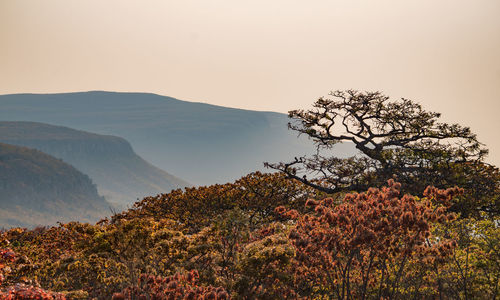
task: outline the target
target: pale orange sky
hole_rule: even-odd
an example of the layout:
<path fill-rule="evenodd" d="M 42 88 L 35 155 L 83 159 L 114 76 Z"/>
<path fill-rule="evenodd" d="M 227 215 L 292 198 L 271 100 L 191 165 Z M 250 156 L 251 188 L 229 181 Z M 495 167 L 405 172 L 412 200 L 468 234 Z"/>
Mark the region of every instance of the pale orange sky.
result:
<path fill-rule="evenodd" d="M 500 0 L 424 0 L 414 1 L 392 0 L 340 1 L 310 0 L 177 0 L 43 0 L 0 0 L 0 94 L 17 93 L 44 93 L 97 90 L 151 92 L 183 99 L 233 107 L 284 112 L 291 109 L 308 107 L 316 98 L 336 89 L 379 90 L 393 97 L 403 97 L 419 101 L 428 109 L 442 112 L 445 120 L 469 126 L 490 149 L 490 161 L 500 166 L 499 112 L 500 108 Z"/>

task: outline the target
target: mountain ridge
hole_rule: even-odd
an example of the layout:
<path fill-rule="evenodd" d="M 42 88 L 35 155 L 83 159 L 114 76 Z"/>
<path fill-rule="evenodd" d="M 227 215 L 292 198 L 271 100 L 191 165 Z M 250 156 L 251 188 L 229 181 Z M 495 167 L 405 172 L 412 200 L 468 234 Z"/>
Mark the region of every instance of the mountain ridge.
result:
<path fill-rule="evenodd" d="M 255 112 L 268 113 L 280 115 L 286 115 L 288 114 L 269 110 L 259 110 L 242 108 L 225 106 L 216 104 L 212 104 L 207 102 L 196 101 L 190 100 L 182 100 L 176 97 L 150 92 L 115 91 L 97 90 L 85 90 L 83 91 L 70 92 L 38 93 L 16 93 L 0 94 L 0 97 L 5 96 L 24 96 L 53 95 L 66 95 L 87 94 L 85 93 L 93 94 L 91 93 L 100 94 L 118 94 L 141 95 L 150 95 L 164 98 L 168 98 L 170 100 L 186 103 L 198 104 L 205 105 L 213 107 L 217 107 L 225 109 L 229 109 L 245 111 L 250 112 Z"/>
<path fill-rule="evenodd" d="M 122 208 L 133 203 L 136 199 L 155 194 L 167 192 L 173 189 L 190 186 L 190 184 L 152 165 L 137 155 L 130 144 L 123 138 L 110 135 L 101 135 L 62 126 L 56 126 L 49 124 L 36 122 L 10 121 L 0 121 L 0 142 L 27 147 L 39 150 L 62 160 L 72 165 L 82 172 L 89 175 L 97 185 L 100 194 L 105 196 L 107 200 Z"/>
<path fill-rule="evenodd" d="M 104 198 L 99 195 L 95 186 L 89 177 L 70 165 L 41 151 L 25 147 L 0 143 L 0 226 L 26 226 L 31 227 L 39 225 L 54 225 L 57 221 L 65 222 L 75 220 L 90 222 L 94 222 L 108 215 L 111 206 Z"/>
<path fill-rule="evenodd" d="M 0 121 L 32 121 L 60 125 L 101 134 L 120 136 L 130 142 L 136 152 L 154 165 L 196 185 L 206 185 L 233 181 L 244 174 L 259 170 L 264 171 L 263 162 L 286 161 L 296 156 L 314 153 L 314 145 L 304 136 L 297 138 L 296 132 L 289 131 L 287 127 L 289 120 L 287 115 L 275 112 L 264 112 L 225 107 L 199 102 L 188 102 L 170 97 L 144 93 L 86 92 L 81 93 L 47 94 L 14 94 L 0 96 Z M 340 156 L 352 153 L 352 147 L 339 144 L 335 150 Z"/>

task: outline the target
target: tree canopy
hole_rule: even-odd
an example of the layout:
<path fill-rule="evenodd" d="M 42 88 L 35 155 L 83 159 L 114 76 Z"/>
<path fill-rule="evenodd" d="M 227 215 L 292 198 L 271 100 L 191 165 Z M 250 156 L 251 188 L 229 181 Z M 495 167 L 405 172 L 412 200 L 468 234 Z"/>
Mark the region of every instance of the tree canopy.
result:
<path fill-rule="evenodd" d="M 445 188 L 457 185 L 465 188 L 469 192 L 467 204 L 462 203 L 453 208 L 465 214 L 481 211 L 498 214 L 498 201 L 492 201 L 494 191 L 498 191 L 499 180 L 498 169 L 485 163 L 484 159 L 489 151 L 478 140 L 476 135 L 468 127 L 440 122 L 440 113 L 427 111 L 418 103 L 408 99 L 393 100 L 379 92 L 363 92 L 349 90 L 331 92 L 328 98 L 322 97 L 315 102 L 312 109 L 290 111 L 289 116 L 292 120 L 289 124 L 290 129 L 309 136 L 317 147 L 316 154 L 310 157 L 296 157 L 292 162 L 266 163 L 268 167 L 281 171 L 289 177 L 327 193 L 362 191 L 372 186 L 380 186 L 389 179 L 396 178 L 405 188 L 404 192 L 409 192 L 417 195 L 429 185 Z M 352 143 L 357 151 L 352 157 L 341 158 L 329 155 L 329 151 L 339 143 Z"/>

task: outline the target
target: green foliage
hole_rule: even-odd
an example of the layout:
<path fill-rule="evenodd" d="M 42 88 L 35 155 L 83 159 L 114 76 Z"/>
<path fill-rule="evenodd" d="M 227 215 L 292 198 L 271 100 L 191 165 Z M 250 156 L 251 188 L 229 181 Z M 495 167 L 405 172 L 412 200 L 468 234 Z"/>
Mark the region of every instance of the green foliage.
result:
<path fill-rule="evenodd" d="M 451 262 L 442 268 L 438 276 L 443 286 L 447 288 L 447 293 L 458 299 L 495 299 L 499 297 L 500 289 L 500 220 L 498 217 L 493 220 L 459 219 L 454 222 L 436 229 L 442 236 L 448 236 L 454 238 L 457 242 L 459 246 L 453 254 Z"/>
<path fill-rule="evenodd" d="M 286 231 L 278 229 L 283 225 L 277 223 L 266 229 L 266 233 L 247 244 L 242 250 L 239 256 L 239 262 L 238 266 L 241 276 L 235 287 L 239 295 L 244 295 L 248 298 L 267 299 L 292 298 L 296 295 L 292 288 L 294 280 L 293 271 L 295 252 L 294 248 L 287 236 Z"/>

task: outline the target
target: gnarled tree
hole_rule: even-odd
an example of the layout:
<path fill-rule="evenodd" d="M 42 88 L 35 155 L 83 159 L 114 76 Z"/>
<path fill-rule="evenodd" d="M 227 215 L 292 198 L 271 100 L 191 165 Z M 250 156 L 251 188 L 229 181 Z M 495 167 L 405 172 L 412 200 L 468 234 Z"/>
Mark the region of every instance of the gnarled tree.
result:
<path fill-rule="evenodd" d="M 299 157 L 290 162 L 266 163 L 268 167 L 278 170 L 303 183 L 327 193 L 354 191 L 362 191 L 374 186 L 380 186 L 387 180 L 395 177 L 407 189 L 403 192 L 418 194 L 428 185 L 445 188 L 457 185 L 463 187 L 469 192 L 466 203 L 461 203 L 453 208 L 465 215 L 480 211 L 499 213 L 498 201 L 493 200 L 500 182 L 497 168 L 486 164 L 484 159 L 488 152 L 478 140 L 475 134 L 467 127 L 439 122 L 440 113 L 425 111 L 419 103 L 406 99 L 394 101 L 379 92 L 362 92 L 350 90 L 332 92 L 329 98 L 319 98 L 310 110 L 291 110 L 288 116 L 294 120 L 288 124 L 290 129 L 309 136 L 317 147 L 317 153 L 311 157 Z M 358 152 L 349 158 L 333 157 L 327 153 L 339 143 L 352 143 Z"/>

